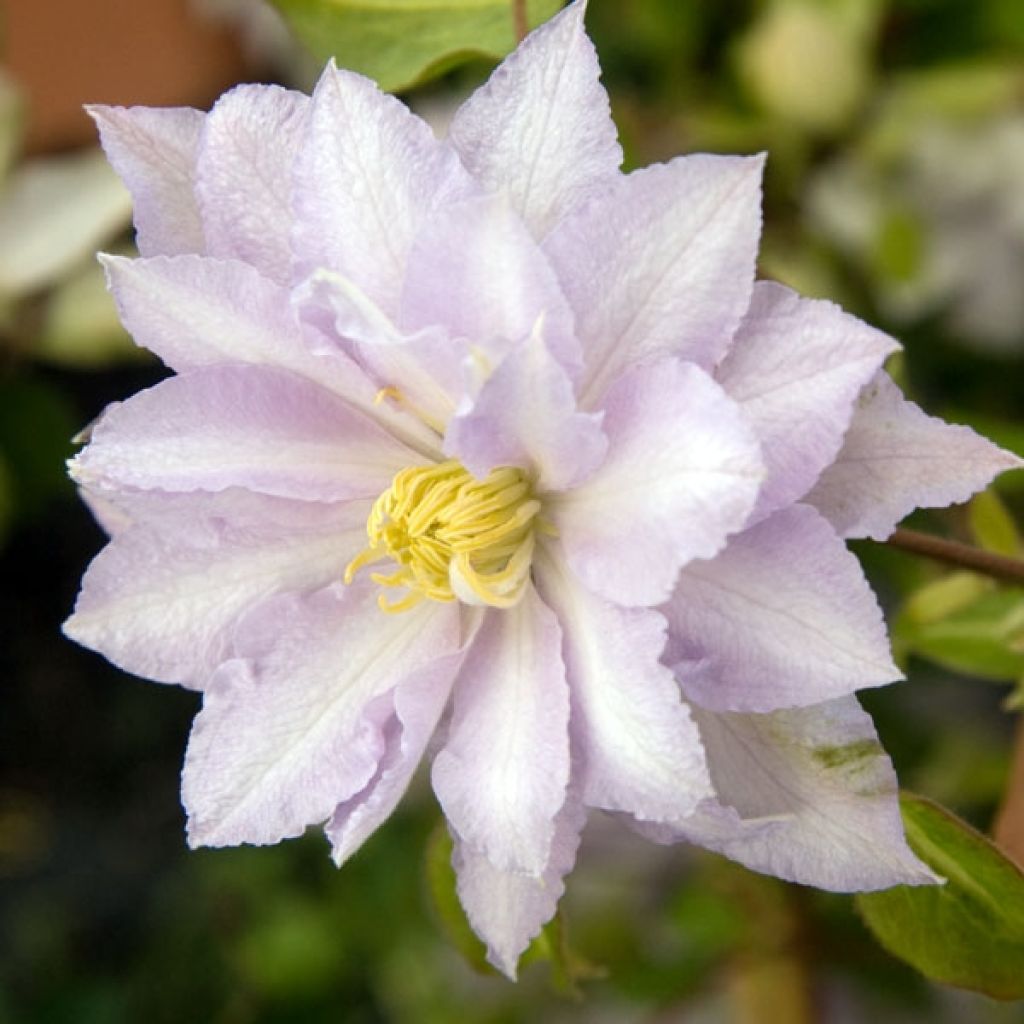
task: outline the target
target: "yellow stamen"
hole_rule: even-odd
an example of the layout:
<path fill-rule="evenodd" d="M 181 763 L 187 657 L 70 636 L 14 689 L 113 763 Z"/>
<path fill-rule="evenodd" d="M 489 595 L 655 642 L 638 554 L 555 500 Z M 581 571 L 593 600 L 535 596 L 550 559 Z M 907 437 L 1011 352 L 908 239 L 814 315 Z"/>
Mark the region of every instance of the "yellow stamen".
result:
<path fill-rule="evenodd" d="M 519 600 L 529 578 L 535 527 L 546 528 L 537 518 L 540 508 L 524 471 L 511 467 L 496 468 L 483 480 L 476 479 L 455 459 L 438 464 L 406 469 L 396 474 L 390 487 L 375 501 L 367 521 L 368 546 L 347 565 L 343 578 L 348 584 L 364 566 L 388 558 L 396 565 L 395 571 L 371 574 L 371 578 L 383 588 L 402 588 L 408 594 L 390 602 L 383 592 L 378 599 L 381 609 L 390 612 L 403 612 L 426 598 L 443 602 L 461 600 L 498 607 L 510 607 Z"/>

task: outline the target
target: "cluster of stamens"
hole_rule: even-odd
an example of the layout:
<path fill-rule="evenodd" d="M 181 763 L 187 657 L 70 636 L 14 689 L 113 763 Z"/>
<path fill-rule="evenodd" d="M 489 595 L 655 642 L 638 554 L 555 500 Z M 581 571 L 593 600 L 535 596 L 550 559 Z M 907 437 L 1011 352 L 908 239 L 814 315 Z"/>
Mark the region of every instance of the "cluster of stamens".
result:
<path fill-rule="evenodd" d="M 407 592 L 393 602 L 383 592 L 378 600 L 384 611 L 401 612 L 427 598 L 445 603 L 458 599 L 475 604 L 509 608 L 518 601 L 528 580 L 540 503 L 534 498 L 529 480 L 521 469 L 506 467 L 495 469 L 483 481 L 472 476 L 458 461 L 450 460 L 439 464 L 405 469 L 396 475 L 389 489 L 376 500 L 367 522 L 369 546 L 347 565 L 344 578 L 348 584 L 363 566 L 389 558 L 398 566 L 392 573 L 373 573 L 371 578 L 383 587 Z"/>

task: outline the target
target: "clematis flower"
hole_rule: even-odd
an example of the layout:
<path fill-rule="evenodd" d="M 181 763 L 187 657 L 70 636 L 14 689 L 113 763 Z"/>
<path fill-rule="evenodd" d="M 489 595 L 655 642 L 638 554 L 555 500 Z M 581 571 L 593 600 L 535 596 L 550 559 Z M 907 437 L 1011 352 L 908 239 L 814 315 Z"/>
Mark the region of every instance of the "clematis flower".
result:
<path fill-rule="evenodd" d="M 896 680 L 881 612 L 844 537 L 885 537 L 911 507 L 961 501 L 1016 461 L 967 429 L 938 422 L 904 400 L 880 367 L 896 343 L 834 307 L 755 280 L 762 158 L 692 155 L 626 174 L 579 1 L 531 35 L 457 113 L 446 141 L 367 80 L 329 65 L 311 97 L 273 87 L 236 87 L 210 111 L 96 108 L 106 152 L 133 194 L 141 259 L 103 258 L 125 326 L 176 374 L 102 415 L 71 471 L 112 539 L 88 570 L 67 634 L 130 672 L 203 692 L 185 760 L 183 787 L 190 845 L 268 844 L 322 824 L 340 866 L 390 814 L 429 749 L 432 785 L 453 834 L 459 895 L 494 964 L 513 976 L 518 955 L 555 911 L 589 809 L 610 812 L 656 840 L 700 842 L 762 872 L 831 889 L 857 890 L 934 881 L 903 840 L 893 770 L 853 692 Z"/>

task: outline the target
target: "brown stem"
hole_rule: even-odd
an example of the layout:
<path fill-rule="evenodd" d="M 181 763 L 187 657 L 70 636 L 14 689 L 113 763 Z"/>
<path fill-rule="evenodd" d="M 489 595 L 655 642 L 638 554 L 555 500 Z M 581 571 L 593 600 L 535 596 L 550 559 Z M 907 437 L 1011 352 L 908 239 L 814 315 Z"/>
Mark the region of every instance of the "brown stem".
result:
<path fill-rule="evenodd" d="M 960 568 L 970 570 L 1007 582 L 1024 585 L 1024 560 L 997 554 L 961 543 L 906 529 L 897 529 L 886 542 L 891 546 Z"/>
<path fill-rule="evenodd" d="M 999 811 L 996 818 L 993 832 L 995 840 L 1008 855 L 1024 867 L 1024 716 L 1018 722 L 1013 760 L 1005 794 Z"/>
<path fill-rule="evenodd" d="M 528 33 L 527 0 L 512 0 L 512 12 L 515 35 L 518 42 L 522 42 Z"/>

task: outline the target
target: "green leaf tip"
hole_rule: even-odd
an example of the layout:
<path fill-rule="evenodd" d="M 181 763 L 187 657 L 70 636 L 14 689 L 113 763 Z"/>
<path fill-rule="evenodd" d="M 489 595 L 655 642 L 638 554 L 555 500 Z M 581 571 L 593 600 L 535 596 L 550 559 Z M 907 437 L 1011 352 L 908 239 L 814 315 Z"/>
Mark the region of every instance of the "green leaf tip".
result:
<path fill-rule="evenodd" d="M 882 892 L 858 895 L 857 905 L 863 919 L 884 948 L 935 981 L 1005 1000 L 1024 999 L 1024 871 L 993 843 L 943 807 L 921 797 L 905 793 L 900 798 L 908 842 L 916 854 L 938 874 L 947 879 L 945 886 L 898 887 Z"/>
<path fill-rule="evenodd" d="M 417 86 L 472 58 L 500 59 L 516 46 L 512 3 L 507 0 L 272 0 L 295 35 L 321 62 L 334 57 L 340 65 L 375 79 L 385 91 L 396 92 Z M 562 7 L 560 0 L 528 0 L 527 20 L 531 29 L 554 15 Z"/>

